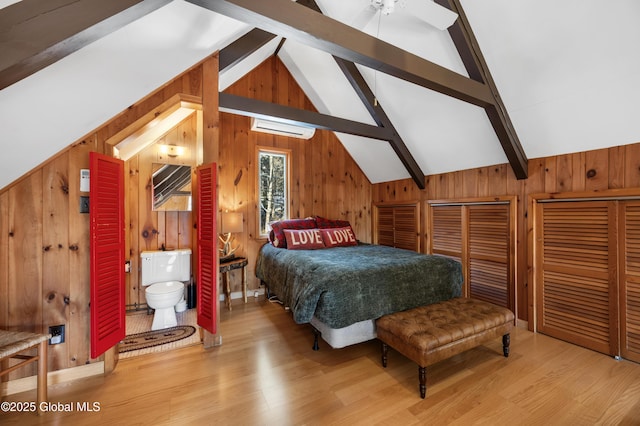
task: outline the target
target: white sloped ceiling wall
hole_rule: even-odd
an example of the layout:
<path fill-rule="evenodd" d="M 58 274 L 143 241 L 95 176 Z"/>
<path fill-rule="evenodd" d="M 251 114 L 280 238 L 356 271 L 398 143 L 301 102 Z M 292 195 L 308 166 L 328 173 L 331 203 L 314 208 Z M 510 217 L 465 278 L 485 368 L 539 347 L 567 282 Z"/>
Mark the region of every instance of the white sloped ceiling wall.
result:
<path fill-rule="evenodd" d="M 636 52 L 640 34 L 640 0 L 540 0 L 536 1 L 488 0 L 461 1 L 528 159 L 640 142 L 640 121 L 637 116 L 640 93 L 640 56 Z M 29 77 L 0 91 L 0 139 L 8 154 L 0 157 L 0 184 L 2 188 L 205 57 L 223 48 L 251 27 L 181 0 L 177 0 Z M 482 109 L 360 66 L 359 68 L 425 175 L 503 163 L 508 161 Z M 373 121 L 330 56 L 288 39 L 278 54 L 320 112 L 371 124 Z M 436 29 L 411 14 L 418 0 L 400 0 L 392 14 L 372 17 L 362 30 L 456 72 L 467 75 L 447 32 Z M 340 134 L 341 141 L 373 183 L 410 177 L 387 142 Z M 325 14 L 346 23 L 354 22 L 371 0 L 316 0 Z M 272 53 L 278 43 L 274 41 L 220 78 L 223 89 Z"/>

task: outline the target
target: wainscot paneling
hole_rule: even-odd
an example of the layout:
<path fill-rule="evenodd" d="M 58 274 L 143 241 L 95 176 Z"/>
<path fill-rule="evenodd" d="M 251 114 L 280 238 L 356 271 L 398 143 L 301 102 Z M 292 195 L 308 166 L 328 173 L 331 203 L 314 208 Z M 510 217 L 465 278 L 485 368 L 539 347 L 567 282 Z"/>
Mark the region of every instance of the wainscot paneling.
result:
<path fill-rule="evenodd" d="M 69 214 L 70 206 L 68 194 L 69 190 L 69 154 L 59 157 L 45 165 L 43 169 L 44 186 L 43 199 L 43 216 L 42 267 L 45 272 L 42 277 L 43 296 L 44 300 L 43 319 L 43 324 L 68 324 L 68 314 L 65 301 L 65 295 L 70 294 L 70 284 L 68 279 L 70 264 L 70 250 L 62 244 L 68 240 L 66 232 L 69 228 L 70 218 Z M 66 366 L 61 365 L 68 357 L 68 348 L 66 344 L 52 345 L 48 352 L 49 366 L 52 370 L 57 370 Z"/>
<path fill-rule="evenodd" d="M 42 322 L 44 305 L 43 300 L 43 245 L 43 223 L 42 219 L 43 209 L 43 170 L 40 169 L 19 182 L 9 190 L 9 209 L 8 260 L 8 301 L 9 307 L 8 326 L 31 332 L 40 332 Z"/>
<path fill-rule="evenodd" d="M 70 194 L 76 194 L 89 195 L 81 192 L 79 178 L 69 179 L 69 241 L 74 250 L 69 251 L 69 290 L 68 297 L 65 301 L 68 308 L 68 336 L 66 342 L 68 350 L 66 361 L 66 367 L 73 367 L 90 363 L 90 327 L 89 323 L 90 313 L 90 294 L 88 290 L 90 273 L 89 218 L 88 214 L 80 213 L 77 204 L 77 198 Z M 73 145 L 69 152 L 69 177 L 80 177 L 80 169 L 89 169 L 89 152 L 96 150 L 98 136 L 94 134 Z M 65 368 L 62 362 L 60 369 Z"/>
<path fill-rule="evenodd" d="M 317 215 L 329 218 L 349 220 L 358 239 L 371 243 L 371 184 L 332 132 L 318 130 L 310 140 L 304 140 L 254 132 L 250 131 L 250 118 L 222 113 L 221 122 L 219 162 L 219 206 L 221 210 L 242 212 L 244 219 L 244 232 L 235 236 L 236 255 L 248 257 L 249 261 L 247 274 L 249 290 L 257 289 L 260 283 L 255 276 L 255 263 L 259 249 L 267 241 L 256 236 L 258 207 L 257 192 L 257 146 L 287 149 L 291 154 L 290 213 L 291 218 Z M 316 110 L 278 58 L 270 58 L 228 89 L 228 93 L 308 110 Z M 240 273 L 231 273 L 231 292 L 241 292 Z"/>
<path fill-rule="evenodd" d="M 434 199 L 442 200 L 451 199 L 512 195 L 517 197 L 517 275 L 516 280 L 517 308 L 520 319 L 527 320 L 532 313 L 531 290 L 528 281 L 528 272 L 532 265 L 532 254 L 528 248 L 531 243 L 531 230 L 527 228 L 527 198 L 529 194 L 551 193 L 600 191 L 610 189 L 640 187 L 640 143 L 628 145 L 543 158 L 531 159 L 528 164 L 529 176 L 524 180 L 517 180 L 510 168 L 506 164 L 454 172 L 427 176 L 427 187 L 420 192 L 410 179 L 373 185 L 372 198 L 374 202 L 392 203 L 419 199 L 423 201 Z M 428 224 L 423 216 L 423 242 L 420 247 L 427 248 L 426 242 L 429 231 Z"/>

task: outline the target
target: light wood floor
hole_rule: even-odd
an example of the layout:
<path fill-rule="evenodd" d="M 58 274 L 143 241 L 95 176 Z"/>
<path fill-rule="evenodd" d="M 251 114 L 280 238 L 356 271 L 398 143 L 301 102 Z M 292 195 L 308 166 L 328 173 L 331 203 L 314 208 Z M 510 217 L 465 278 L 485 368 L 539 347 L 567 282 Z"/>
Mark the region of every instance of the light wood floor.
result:
<path fill-rule="evenodd" d="M 417 366 L 394 351 L 390 353 L 388 369 L 381 368 L 379 343 L 374 341 L 335 351 L 322 342 L 320 352 L 311 351 L 312 335 L 307 326 L 296 325 L 287 311 L 262 299 L 251 299 L 247 305 L 235 301 L 231 314 L 221 305 L 223 345 L 209 350 L 197 346 L 121 360 L 115 372 L 109 376 L 84 379 L 71 384 L 50 386 L 49 395 L 51 403 L 72 404 L 73 413 L 48 413 L 39 418 L 33 414 L 0 413 L 0 424 L 117 424 L 121 425 L 226 424 L 258 425 L 395 424 L 407 425 L 480 424 L 498 425 L 537 424 L 551 425 L 640 424 L 640 364 L 616 360 L 601 354 L 521 329 L 512 334 L 511 357 L 502 357 L 500 340 L 449 359 L 427 369 L 427 398 L 419 399 Z M 100 412 L 78 413 L 76 403 L 100 403 Z M 8 397 L 7 401 L 34 401 L 33 391 Z"/>

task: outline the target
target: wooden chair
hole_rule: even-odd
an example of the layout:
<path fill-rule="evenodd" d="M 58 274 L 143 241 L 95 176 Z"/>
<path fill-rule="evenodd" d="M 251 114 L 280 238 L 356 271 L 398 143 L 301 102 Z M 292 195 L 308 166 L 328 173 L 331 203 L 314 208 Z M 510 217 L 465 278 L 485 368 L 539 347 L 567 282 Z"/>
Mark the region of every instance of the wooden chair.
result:
<path fill-rule="evenodd" d="M 19 368 L 34 362 L 38 362 L 37 379 L 37 409 L 40 413 L 41 402 L 47 402 L 47 345 L 51 335 L 45 334 L 0 330 L 0 377 L 1 377 Z M 33 348 L 37 349 L 36 355 L 28 355 L 22 353 Z M 9 359 L 20 359 L 20 362 L 10 367 Z"/>

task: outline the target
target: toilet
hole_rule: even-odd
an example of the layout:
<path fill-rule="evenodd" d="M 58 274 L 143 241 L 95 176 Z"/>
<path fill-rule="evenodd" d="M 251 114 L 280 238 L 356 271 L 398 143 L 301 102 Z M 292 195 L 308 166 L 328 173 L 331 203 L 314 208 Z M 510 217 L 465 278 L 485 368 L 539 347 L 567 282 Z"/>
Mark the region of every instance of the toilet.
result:
<path fill-rule="evenodd" d="M 177 326 L 176 311 L 176 306 L 183 306 L 184 296 L 184 283 L 190 279 L 191 271 L 191 249 L 179 249 L 164 251 L 141 251 L 141 285 L 146 287 L 145 294 L 147 305 L 155 310 L 152 326 L 152 331 Z"/>

